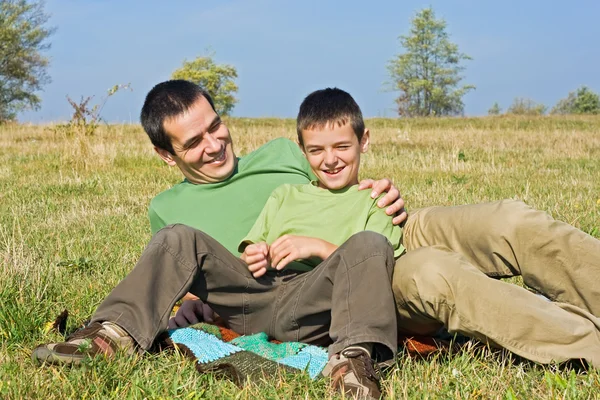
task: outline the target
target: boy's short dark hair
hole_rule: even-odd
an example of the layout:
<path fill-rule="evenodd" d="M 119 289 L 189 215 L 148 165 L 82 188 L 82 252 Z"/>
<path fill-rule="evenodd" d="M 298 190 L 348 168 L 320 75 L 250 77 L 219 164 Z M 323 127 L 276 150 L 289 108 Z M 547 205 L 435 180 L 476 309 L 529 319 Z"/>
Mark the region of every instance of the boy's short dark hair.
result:
<path fill-rule="evenodd" d="M 340 126 L 350 123 L 360 143 L 365 130 L 362 113 L 358 105 L 349 93 L 337 88 L 328 88 L 312 92 L 305 98 L 301 104 L 297 118 L 297 128 L 298 142 L 303 146 L 302 131 L 336 124 Z"/>
<path fill-rule="evenodd" d="M 212 108 L 216 111 L 213 101 L 209 94 L 201 87 L 191 82 L 184 80 L 170 80 L 158 84 L 152 88 L 146 97 L 140 116 L 141 123 L 145 131 L 149 137 L 153 145 L 174 154 L 174 150 L 171 143 L 171 140 L 164 129 L 164 124 L 165 120 L 176 117 L 189 109 L 199 98 L 204 97 L 210 104 Z"/>

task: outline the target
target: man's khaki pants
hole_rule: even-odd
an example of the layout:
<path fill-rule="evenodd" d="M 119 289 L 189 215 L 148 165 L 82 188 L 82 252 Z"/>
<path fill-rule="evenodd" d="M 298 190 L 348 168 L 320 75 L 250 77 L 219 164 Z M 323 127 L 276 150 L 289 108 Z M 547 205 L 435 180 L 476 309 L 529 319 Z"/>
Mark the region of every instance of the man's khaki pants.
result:
<path fill-rule="evenodd" d="M 600 367 L 600 251 L 600 241 L 569 225 L 555 220 L 545 213 L 531 208 L 520 201 L 504 201 L 493 203 L 452 207 L 433 207 L 417 210 L 409 216 L 404 229 L 404 244 L 408 252 L 396 262 L 393 279 L 393 288 L 399 315 L 400 333 L 431 335 L 443 326 L 451 333 L 458 333 L 473 337 L 491 345 L 507 349 L 522 357 L 541 363 L 561 362 L 572 359 L 583 359 L 595 367 Z M 547 298 L 535 294 L 521 287 L 497 279 L 521 275 L 526 285 Z"/>
<path fill-rule="evenodd" d="M 394 265 L 393 249 L 385 237 L 373 232 L 361 232 L 352 236 L 329 257 L 312 270 L 304 273 L 285 271 L 268 273 L 257 280 L 252 276 L 246 263 L 234 256 L 214 239 L 202 232 L 184 225 L 170 225 L 155 234 L 134 269 L 101 303 L 91 321 L 112 321 L 124 328 L 143 349 L 148 349 L 160 333 L 165 330 L 174 303 L 189 291 L 197 296 L 228 322 L 230 327 L 242 335 L 264 332 L 281 341 L 298 341 L 329 346 L 330 356 L 353 344 L 373 343 L 380 358 L 387 359 L 394 356 L 397 349 L 396 311 L 390 282 Z"/>

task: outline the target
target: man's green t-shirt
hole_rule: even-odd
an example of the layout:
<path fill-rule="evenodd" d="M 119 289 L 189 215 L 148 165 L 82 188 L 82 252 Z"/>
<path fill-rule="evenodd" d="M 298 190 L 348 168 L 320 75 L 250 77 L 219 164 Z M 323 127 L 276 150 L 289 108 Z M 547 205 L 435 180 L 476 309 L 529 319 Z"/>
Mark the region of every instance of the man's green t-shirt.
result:
<path fill-rule="evenodd" d="M 373 231 L 385 235 L 393 246 L 395 257 L 399 257 L 405 250 L 401 242 L 402 230 L 399 226 L 393 225 L 392 220 L 376 203 L 378 199 L 372 199 L 368 190 L 358 191 L 358 185 L 335 191 L 320 188 L 313 184 L 286 184 L 276 189 L 270 197 L 253 227 L 241 242 L 238 250 L 242 253 L 247 244 L 263 242 L 270 244 L 285 234 L 318 238 L 339 246 L 356 233 L 365 230 Z M 288 264 L 287 268 L 306 271 L 316 267 L 318 261 L 308 259 Z"/>
<path fill-rule="evenodd" d="M 314 177 L 306 160 L 297 144 L 287 139 L 280 138 L 273 140 L 251 153 L 241 158 L 233 175 L 225 181 L 211 184 L 192 184 L 186 180 L 159 194 L 152 200 L 149 209 L 149 217 L 153 234 L 165 226 L 176 223 L 182 223 L 202 231 L 214 238 L 233 254 L 238 255 L 237 249 L 240 242 L 254 224 L 271 193 L 282 184 L 296 184 L 309 183 Z"/>

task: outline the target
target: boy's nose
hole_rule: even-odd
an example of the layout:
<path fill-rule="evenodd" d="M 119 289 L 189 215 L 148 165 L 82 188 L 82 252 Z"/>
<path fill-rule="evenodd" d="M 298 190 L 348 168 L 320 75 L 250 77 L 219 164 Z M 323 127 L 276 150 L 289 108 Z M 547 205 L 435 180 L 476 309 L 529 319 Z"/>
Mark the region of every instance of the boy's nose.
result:
<path fill-rule="evenodd" d="M 327 152 L 325 155 L 325 157 L 324 162 L 327 167 L 334 167 L 337 163 L 337 156 L 332 152 Z"/>

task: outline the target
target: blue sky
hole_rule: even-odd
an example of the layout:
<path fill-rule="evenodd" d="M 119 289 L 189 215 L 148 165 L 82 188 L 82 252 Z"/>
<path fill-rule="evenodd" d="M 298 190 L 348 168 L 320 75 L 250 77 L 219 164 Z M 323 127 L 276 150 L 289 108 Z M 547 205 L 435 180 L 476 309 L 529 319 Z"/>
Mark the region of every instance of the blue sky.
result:
<path fill-rule="evenodd" d="M 337 86 L 351 92 L 367 116 L 394 116 L 394 93 L 385 91 L 388 61 L 401 51 L 398 36 L 408 32 L 410 20 L 418 10 L 431 5 L 438 16 L 446 20 L 451 39 L 474 60 L 465 63 L 465 83 L 476 85 L 477 89 L 465 96 L 466 115 L 484 115 L 496 100 L 505 110 L 515 97 L 527 97 L 550 106 L 583 84 L 600 93 L 600 52 L 598 48 L 600 4 L 597 0 L 574 0 L 569 2 L 530 0 L 493 2 L 470 0 L 411 1 L 245 0 L 225 0 L 210 2 L 194 0 L 46 0 L 46 11 L 52 15 L 49 24 L 58 29 L 50 39 L 52 46 L 47 55 L 52 59 L 49 71 L 52 81 L 40 94 L 43 100 L 40 111 L 21 113 L 20 121 L 41 122 L 67 120 L 72 112 L 64 96 L 75 98 L 92 95 L 99 101 L 112 85 L 130 83 L 134 91 L 118 93 L 107 102 L 102 114 L 108 122 L 136 122 L 146 93 L 157 83 L 164 80 L 187 59 L 206 54 L 207 48 L 215 51 L 215 61 L 234 65 L 238 69 L 239 101 L 232 115 L 250 117 L 294 117 L 301 101 L 310 91 L 329 86 Z"/>

